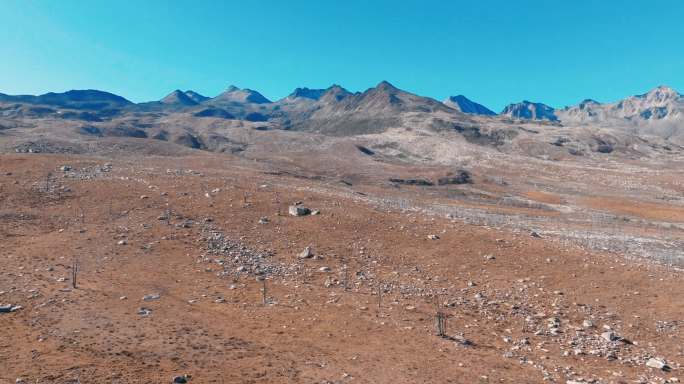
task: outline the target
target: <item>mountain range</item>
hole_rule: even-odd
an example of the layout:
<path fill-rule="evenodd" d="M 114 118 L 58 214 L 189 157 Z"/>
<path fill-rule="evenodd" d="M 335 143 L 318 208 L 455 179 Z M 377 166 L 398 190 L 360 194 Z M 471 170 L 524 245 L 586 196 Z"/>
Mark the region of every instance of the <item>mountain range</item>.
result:
<path fill-rule="evenodd" d="M 441 103 L 400 90 L 385 80 L 364 92 L 351 93 L 337 84 L 325 89 L 297 88 L 288 96 L 274 103 L 257 91 L 246 88 L 240 88 L 231 85 L 222 93 L 213 98 L 204 96 L 191 90 L 175 90 L 157 102 L 149 102 L 136 104 L 142 106 L 156 103 L 179 106 L 195 106 L 201 104 L 220 106 L 255 104 L 271 104 L 280 105 L 305 100 L 312 101 L 339 102 L 348 96 L 356 96 L 357 107 L 367 102 L 369 107 L 377 106 L 385 101 L 390 108 L 403 106 L 427 110 L 441 109 L 445 106 L 466 114 L 489 116 L 499 115 L 521 120 L 545 120 L 566 122 L 591 123 L 620 120 L 630 121 L 657 120 L 670 119 L 680 117 L 684 108 L 684 97 L 672 88 L 665 86 L 659 86 L 644 94 L 632 96 L 613 103 L 600 103 L 591 99 L 587 99 L 574 106 L 557 109 L 543 103 L 526 101 L 509 104 L 498 114 L 485 106 L 469 99 L 463 95 L 450 96 Z M 9 103 L 23 103 L 91 110 L 110 108 L 120 108 L 136 105 L 123 97 L 108 92 L 88 89 L 89 90 L 72 90 L 62 93 L 51 92 L 41 95 L 9 95 L 0 93 L 0 102 Z M 413 98 L 408 103 L 402 102 L 402 98 Z"/>
<path fill-rule="evenodd" d="M 405 127 L 414 124 L 425 125 L 435 129 L 454 128 L 470 132 L 483 126 L 504 124 L 544 122 L 566 127 L 585 126 L 606 127 L 636 134 L 652 135 L 684 145 L 684 97 L 672 88 L 660 86 L 644 94 L 629 97 L 613 103 L 601 103 L 588 99 L 574 106 L 557 109 L 538 102 L 524 101 L 508 105 L 498 115 L 488 108 L 461 95 L 449 97 L 442 102 L 399 89 L 386 81 L 362 92 L 351 92 L 336 84 L 324 89 L 297 88 L 286 97 L 273 102 L 255 90 L 230 86 L 216 97 L 207 97 L 191 90 L 175 90 L 158 101 L 137 104 L 112 93 L 96 90 L 72 90 L 68 92 L 13 96 L 0 93 L 0 119 L 23 118 L 60 118 L 92 122 L 103 121 L 132 113 L 160 113 L 165 114 L 186 113 L 195 118 L 203 118 L 244 121 L 256 123 L 267 123 L 273 127 L 288 130 L 310 131 L 337 136 L 378 133 L 393 127 Z"/>

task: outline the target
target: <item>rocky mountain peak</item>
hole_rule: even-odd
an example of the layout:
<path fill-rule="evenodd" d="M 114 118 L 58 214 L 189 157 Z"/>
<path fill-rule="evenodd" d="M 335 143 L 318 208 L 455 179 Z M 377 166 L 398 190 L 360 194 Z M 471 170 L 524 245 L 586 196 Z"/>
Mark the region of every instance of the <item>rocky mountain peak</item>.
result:
<path fill-rule="evenodd" d="M 504 108 L 501 114 L 513 118 L 518 119 L 541 120 L 557 121 L 558 119 L 553 108 L 542 103 L 532 102 L 525 100 L 519 103 L 510 104 Z"/>
<path fill-rule="evenodd" d="M 164 104 L 185 105 L 187 106 L 199 104 L 185 93 L 177 89 L 172 92 L 159 101 Z"/>
<path fill-rule="evenodd" d="M 444 102 L 444 104 L 450 107 L 460 111 L 464 113 L 480 115 L 486 115 L 491 116 L 497 114 L 486 107 L 478 103 L 474 102 L 463 95 L 449 96 Z"/>

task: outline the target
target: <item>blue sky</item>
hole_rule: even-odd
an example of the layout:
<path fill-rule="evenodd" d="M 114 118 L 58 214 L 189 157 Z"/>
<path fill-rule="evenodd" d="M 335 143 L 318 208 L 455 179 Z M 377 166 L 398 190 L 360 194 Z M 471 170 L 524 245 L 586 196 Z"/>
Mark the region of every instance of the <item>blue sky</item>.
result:
<path fill-rule="evenodd" d="M 56 1 L 2 0 L 0 8 L 0 93 L 31 94 L 89 88 L 111 91 L 137 102 L 159 99 L 174 89 L 192 89 L 212 97 L 231 84 L 255 89 L 272 99 L 283 97 L 299 86 L 324 88 L 335 82 L 353 91 L 362 91 L 385 79 L 405 90 L 439 99 L 461 93 L 498 111 L 507 103 L 528 99 L 559 107 L 590 98 L 609 102 L 665 83 L 684 93 L 684 0 L 645 1 L 581 0 L 378 1 L 364 0 L 272 1 L 148 0 L 132 1 L 64 0 Z"/>

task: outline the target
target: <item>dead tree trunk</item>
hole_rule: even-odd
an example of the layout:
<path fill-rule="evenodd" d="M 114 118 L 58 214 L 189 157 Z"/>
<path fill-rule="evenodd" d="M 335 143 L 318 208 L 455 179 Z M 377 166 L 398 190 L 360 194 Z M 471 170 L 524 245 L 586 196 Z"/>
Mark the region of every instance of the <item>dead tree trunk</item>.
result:
<path fill-rule="evenodd" d="M 435 322 L 435 327 L 436 335 L 440 337 L 446 337 L 446 316 L 444 312 L 439 311 L 436 313 Z"/>
<path fill-rule="evenodd" d="M 381 317 L 381 313 L 382 297 L 382 285 L 381 283 L 378 287 L 378 292 L 377 290 L 378 295 L 377 310 L 377 317 Z"/>
<path fill-rule="evenodd" d="M 266 305 L 267 303 L 267 289 L 266 280 L 264 277 L 262 280 L 262 299 L 263 305 Z"/>
<path fill-rule="evenodd" d="M 72 263 L 71 278 L 72 283 L 72 287 L 73 289 L 77 289 L 77 280 L 79 268 L 79 264 L 78 259 L 75 258 Z"/>
<path fill-rule="evenodd" d="M 348 283 L 349 281 L 349 269 L 347 265 L 348 264 L 344 264 L 344 286 L 343 284 L 344 291 L 348 291 L 349 289 Z"/>
<path fill-rule="evenodd" d="M 447 337 L 447 326 L 446 321 L 447 317 L 445 312 L 443 312 L 440 306 L 439 297 L 437 297 L 436 305 L 435 328 L 436 335 L 443 338 Z"/>

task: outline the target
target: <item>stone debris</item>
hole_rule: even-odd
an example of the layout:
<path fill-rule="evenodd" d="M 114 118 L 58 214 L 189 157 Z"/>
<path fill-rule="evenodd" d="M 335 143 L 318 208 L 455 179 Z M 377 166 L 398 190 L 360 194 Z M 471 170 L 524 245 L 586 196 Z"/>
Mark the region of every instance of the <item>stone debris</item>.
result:
<path fill-rule="evenodd" d="M 299 255 L 298 257 L 301 259 L 307 259 L 312 258 L 314 257 L 314 253 L 311 248 L 307 246 Z"/>
<path fill-rule="evenodd" d="M 671 369 L 663 358 L 651 358 L 646 361 L 645 365 L 652 368 L 659 369 L 664 371 L 668 371 Z"/>
<path fill-rule="evenodd" d="M 184 384 L 188 383 L 188 382 L 191 377 L 190 375 L 184 374 L 186 375 L 176 376 L 174 377 L 172 381 L 173 384 Z"/>
<path fill-rule="evenodd" d="M 91 180 L 107 176 L 111 172 L 112 168 L 112 164 L 106 163 L 102 165 L 89 166 L 82 168 L 77 169 L 70 165 L 64 165 L 59 168 L 63 173 L 63 177 L 66 178 L 82 180 Z"/>
<path fill-rule="evenodd" d="M 439 238 L 439 236 L 432 234 L 431 234 L 427 236 L 428 239 L 433 240 L 438 240 Z"/>
<path fill-rule="evenodd" d="M 269 218 L 265 216 L 259 219 L 258 223 L 263 225 L 264 224 L 268 224 L 269 222 Z"/>
<path fill-rule="evenodd" d="M 160 298 L 160 294 L 148 294 L 144 296 L 143 296 L 142 300 L 145 301 L 150 301 L 159 300 Z"/>
<path fill-rule="evenodd" d="M 473 345 L 472 341 L 471 341 L 467 339 L 462 335 L 456 335 L 452 336 L 447 337 L 457 344 L 463 346 L 471 346 Z"/>
<path fill-rule="evenodd" d="M 176 227 L 181 228 L 191 228 L 194 223 L 194 221 L 192 220 L 183 220 L 182 222 L 176 225 Z"/>
<path fill-rule="evenodd" d="M 291 216 L 304 216 L 309 215 L 312 213 L 310 209 L 301 205 L 297 204 L 289 206 L 288 211 Z"/>
<path fill-rule="evenodd" d="M 4 304 L 0 305 L 0 313 L 9 313 L 17 311 L 23 308 L 21 307 L 23 306 L 17 306 L 9 304 Z"/>
<path fill-rule="evenodd" d="M 238 241 L 233 240 L 229 238 L 221 231 L 209 223 L 205 223 L 200 240 L 205 244 L 205 252 L 201 257 L 202 261 L 215 263 L 223 267 L 224 271 L 221 275 L 226 275 L 226 272 L 232 268 L 240 273 L 245 273 L 255 275 L 290 275 L 301 266 L 294 264 L 289 265 L 273 263 L 269 259 L 272 254 L 268 251 L 260 251 L 249 247 Z"/>
<path fill-rule="evenodd" d="M 152 309 L 146 308 L 144 307 L 142 307 L 138 309 L 137 314 L 141 316 L 148 316 L 152 313 Z"/>
<path fill-rule="evenodd" d="M 616 341 L 618 341 L 622 338 L 612 331 L 606 331 L 601 334 L 601 338 L 609 342 Z"/>

